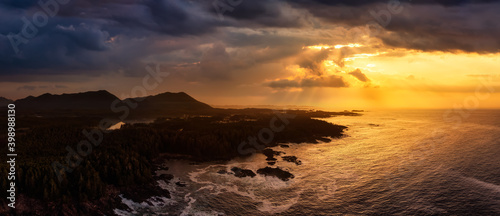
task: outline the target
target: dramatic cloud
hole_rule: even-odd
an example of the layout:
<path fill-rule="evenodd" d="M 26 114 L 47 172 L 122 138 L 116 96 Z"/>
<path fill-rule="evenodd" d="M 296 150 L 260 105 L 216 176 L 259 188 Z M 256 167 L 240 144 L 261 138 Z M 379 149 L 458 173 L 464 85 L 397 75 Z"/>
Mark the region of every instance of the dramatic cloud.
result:
<path fill-rule="evenodd" d="M 36 86 L 24 85 L 25 86 L 21 86 L 16 89 L 19 91 L 26 90 L 31 91 L 35 90 L 37 88 Z"/>
<path fill-rule="evenodd" d="M 223 19 L 234 19 L 242 23 L 238 25 L 249 25 L 255 27 L 263 26 L 272 27 L 299 27 L 305 24 L 302 17 L 298 16 L 298 12 L 288 5 L 286 1 L 231 1 L 236 4 L 231 5 L 231 2 L 221 1 L 209 1 L 210 11 Z"/>
<path fill-rule="evenodd" d="M 302 4 L 314 2 L 319 4 L 335 6 L 341 5 L 354 6 L 361 6 L 369 4 L 378 3 L 399 2 L 406 3 L 410 2 L 416 4 L 431 4 L 429 5 L 437 4 L 447 6 L 454 6 L 468 4 L 486 3 L 495 2 L 500 2 L 497 0 L 422 0 L 414 2 L 410 0 L 311 0 L 292 0 L 292 2 L 302 3 Z"/>
<path fill-rule="evenodd" d="M 231 69 L 233 69 L 230 64 L 231 60 L 229 55 L 226 51 L 226 47 L 222 43 L 217 43 L 205 53 L 201 59 L 200 66 L 202 75 L 211 79 L 217 80 L 222 79 L 224 80 L 229 79 L 229 74 Z"/>
<path fill-rule="evenodd" d="M 334 88 L 347 87 L 349 86 L 344 80 L 341 76 L 332 75 L 330 76 L 322 77 L 308 78 L 291 80 L 287 79 L 283 79 L 266 83 L 269 87 L 277 89 L 294 88 L 304 88 L 323 87 Z"/>
<path fill-rule="evenodd" d="M 469 5 L 466 7 L 459 7 L 453 10 L 441 7 L 417 6 L 412 6 L 410 16 L 403 14 L 394 17 L 391 22 L 387 27 L 389 31 L 381 33 L 380 36 L 386 45 L 409 48 L 427 51 L 460 51 L 486 53 L 490 52 L 494 53 L 499 51 L 500 47 L 500 29 L 496 21 L 500 18 L 500 14 L 496 12 L 500 7 L 500 3 L 488 4 Z M 417 15 L 425 13 L 425 18 Z"/>
<path fill-rule="evenodd" d="M 301 56 L 297 63 L 301 68 L 304 68 L 308 70 L 311 74 L 318 75 L 322 75 L 324 72 L 324 66 L 323 61 L 327 59 L 329 57 L 330 53 L 330 49 L 323 49 L 317 52 L 313 52 L 312 54 L 305 54 Z"/>
<path fill-rule="evenodd" d="M 369 34 L 382 40 L 385 45 L 426 51 L 438 51 L 455 52 L 459 51 L 485 53 L 496 53 L 500 51 L 500 29 L 496 20 L 500 20 L 500 14 L 496 12 L 500 9 L 500 1 L 413 1 L 391 1 L 316 1 L 312 4 L 307 5 L 302 1 L 297 1 L 297 7 L 305 7 L 308 11 L 326 22 L 345 25 L 351 27 L 369 27 L 370 29 L 358 34 Z"/>
<path fill-rule="evenodd" d="M 1 93 L 13 95 L 43 93 L 47 91 L 83 91 L 91 88 L 106 89 L 124 89 L 126 85 L 136 85 L 146 73 L 145 64 L 160 64 L 173 75 L 163 91 L 171 87 L 183 92 L 187 88 L 195 89 L 201 94 L 220 93 L 249 95 L 259 99 L 271 89 L 300 90 L 324 87 L 331 91 L 349 91 L 358 87 L 381 86 L 388 83 L 384 74 L 403 74 L 401 79 L 410 82 L 406 77 L 413 73 L 420 78 L 410 81 L 416 83 L 427 77 L 416 71 L 406 72 L 408 67 L 397 65 L 392 59 L 400 59 L 413 53 L 424 53 L 418 58 L 408 59 L 408 63 L 425 59 L 427 54 L 438 53 L 478 56 L 498 55 L 500 50 L 500 1 L 486 0 L 424 0 L 420 1 L 400 0 L 311 0 L 213 1 L 191 0 L 73 0 L 56 8 L 40 6 L 36 0 L 0 0 L 0 78 L 3 85 L 12 88 Z M 496 72 L 487 70 L 494 66 L 484 67 L 480 73 L 489 74 Z M 47 20 L 43 20 L 39 13 L 47 13 Z"/>
<path fill-rule="evenodd" d="M 349 73 L 351 75 L 359 80 L 359 81 L 364 82 L 368 82 L 370 81 L 366 75 L 362 73 L 360 69 L 357 69 Z"/>
<path fill-rule="evenodd" d="M 57 7 L 40 7 L 36 1 L 24 1 L 2 0 L 0 4 L 0 59 L 1 75 L 26 74 L 83 74 L 95 75 L 111 71 L 125 71 L 129 76 L 133 74 L 156 55 L 166 56 L 180 49 L 190 49 L 194 46 L 203 46 L 203 41 L 217 36 L 227 46 L 255 46 L 281 49 L 272 51 L 283 54 L 275 58 L 284 58 L 293 45 L 305 45 L 329 41 L 330 33 L 325 33 L 322 37 L 310 38 L 309 30 L 335 25 L 350 28 L 370 26 L 370 35 L 379 38 L 386 46 L 431 51 L 460 51 L 486 53 L 500 51 L 500 30 L 498 26 L 500 3 L 492 0 L 474 1 L 427 0 L 414 2 L 389 0 L 368 1 L 364 0 L 312 1 L 297 0 L 289 1 L 235 1 L 239 4 L 228 5 L 221 11 L 218 5 L 210 1 L 161 0 L 127 1 L 110 0 L 100 1 L 91 0 L 73 1 Z M 183 47 L 172 47 L 158 46 L 157 41 L 169 38 L 187 38 L 193 42 Z M 327 54 L 325 50 L 322 56 L 304 60 L 300 65 L 311 70 L 315 73 L 322 73 L 318 61 Z M 36 33 L 25 42 L 12 43 L 12 36 L 27 30 L 32 30 L 35 26 Z M 45 25 L 36 26 L 33 19 L 38 12 L 45 13 L 49 16 Z M 248 31 L 236 31 L 271 27 L 257 35 Z M 190 58 L 200 62 L 203 55 L 195 53 Z M 282 34 L 293 29 L 302 30 L 301 34 L 292 33 Z M 384 29 L 379 30 L 369 23 L 380 23 Z M 343 61 L 342 57 L 334 61 L 342 67 Z"/>
<path fill-rule="evenodd" d="M 45 8 L 32 3 L 38 1 L 26 1 L 22 4 L 16 1 L 3 1 L 0 7 L 2 22 L 0 29 L 0 65 L 3 69 L 0 74 L 41 74 L 74 73 L 79 74 L 85 71 L 94 75 L 107 71 L 125 70 L 130 74 L 132 70 L 143 68 L 143 59 L 154 53 L 169 51 L 153 45 L 159 38 L 178 37 L 185 35 L 202 35 L 216 30 L 222 23 L 198 5 L 177 0 L 172 1 L 79 1 L 53 7 Z M 40 13 L 46 16 L 46 22 L 40 24 L 37 18 Z"/>

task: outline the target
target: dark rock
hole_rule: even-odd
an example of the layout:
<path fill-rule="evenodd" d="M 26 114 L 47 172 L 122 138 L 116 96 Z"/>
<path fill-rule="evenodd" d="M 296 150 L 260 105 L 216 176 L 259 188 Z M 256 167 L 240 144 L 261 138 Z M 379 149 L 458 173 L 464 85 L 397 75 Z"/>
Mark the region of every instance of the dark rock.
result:
<path fill-rule="evenodd" d="M 285 161 L 295 163 L 296 165 L 300 165 L 302 164 L 300 160 L 297 160 L 299 159 L 295 156 L 282 156 L 282 159 Z"/>
<path fill-rule="evenodd" d="M 158 179 L 165 180 L 167 181 L 165 182 L 167 182 L 173 179 L 175 177 L 171 174 L 160 174 L 162 175 L 158 176 Z"/>
<path fill-rule="evenodd" d="M 216 173 L 221 174 L 227 174 L 227 171 L 225 170 L 220 170 Z"/>
<path fill-rule="evenodd" d="M 174 183 L 178 186 L 181 187 L 186 187 L 186 183 L 178 181 L 179 182 Z"/>
<path fill-rule="evenodd" d="M 280 147 L 285 148 L 289 148 L 289 145 L 284 144 L 280 144 Z"/>
<path fill-rule="evenodd" d="M 128 187 L 122 190 L 121 192 L 125 198 L 129 199 L 135 202 L 140 203 L 147 201 L 147 199 L 151 198 L 156 196 L 161 197 L 171 198 L 170 193 L 169 191 L 162 188 L 157 185 L 151 184 L 148 184 L 144 185 L 139 185 L 141 186 L 136 185 Z"/>
<path fill-rule="evenodd" d="M 263 154 L 268 157 L 265 159 L 269 161 L 274 161 L 278 159 L 274 158 L 275 155 L 278 156 L 283 153 L 285 152 L 275 151 L 271 149 L 264 149 L 263 151 L 262 149 L 262 154 Z"/>
<path fill-rule="evenodd" d="M 330 138 L 324 137 L 321 137 L 319 138 L 316 139 L 323 142 L 329 142 L 332 140 Z"/>
<path fill-rule="evenodd" d="M 267 161 L 268 165 L 275 165 L 277 163 L 274 161 L 268 161 L 268 163 Z"/>
<path fill-rule="evenodd" d="M 233 171 L 235 176 L 241 178 L 249 176 L 253 178 L 254 177 L 257 175 L 251 170 L 238 168 L 239 167 L 234 167 L 230 170 Z"/>
<path fill-rule="evenodd" d="M 282 170 L 278 167 L 278 168 L 265 167 L 258 170 L 257 169 L 257 173 L 262 175 L 269 176 L 273 176 L 278 178 L 284 181 L 288 181 L 290 178 L 294 178 L 294 175 L 289 172 Z"/>
<path fill-rule="evenodd" d="M 267 157 L 266 160 L 269 161 L 276 161 L 277 159 L 273 157 Z"/>

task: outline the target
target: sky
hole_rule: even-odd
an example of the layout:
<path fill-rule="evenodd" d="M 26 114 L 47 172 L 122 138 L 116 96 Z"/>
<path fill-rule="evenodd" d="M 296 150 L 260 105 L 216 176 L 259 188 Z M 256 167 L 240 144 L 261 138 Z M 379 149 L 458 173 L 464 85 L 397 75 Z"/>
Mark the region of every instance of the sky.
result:
<path fill-rule="evenodd" d="M 416 108 L 500 108 L 500 60 L 500 1 L 494 0 L 371 0 L 262 0 L 258 1 L 242 0 L 47 0 L 0 0 L 0 96 L 12 99 L 18 99 L 33 95 L 70 93 L 105 89 L 121 98 L 156 94 L 164 92 L 185 92 L 199 100 L 212 105 L 295 105 L 325 107 L 335 109 Z M 144 91 L 133 91 L 144 87 L 144 78 L 150 76 L 152 69 L 169 75 L 157 80 L 159 84 Z"/>

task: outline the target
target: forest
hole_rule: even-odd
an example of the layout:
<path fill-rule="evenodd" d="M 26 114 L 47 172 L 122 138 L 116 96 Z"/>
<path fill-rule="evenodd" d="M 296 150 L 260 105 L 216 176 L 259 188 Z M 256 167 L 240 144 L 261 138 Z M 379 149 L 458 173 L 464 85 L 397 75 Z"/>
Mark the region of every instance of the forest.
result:
<path fill-rule="evenodd" d="M 326 138 L 339 138 L 346 127 L 332 124 L 312 117 L 325 117 L 325 113 L 295 111 L 292 118 L 287 119 L 287 124 L 277 121 L 276 114 L 268 110 L 259 112 L 243 110 L 238 114 L 234 109 L 225 113 L 220 112 L 210 116 L 189 115 L 157 118 L 153 123 L 124 124 L 121 129 L 105 132 L 101 144 L 93 148 L 90 154 L 81 158 L 82 162 L 70 172 L 65 173 L 60 183 L 51 164 L 55 161 L 63 163 L 68 152 L 67 145 L 75 149 L 79 141 L 87 139 L 81 131 L 95 129 L 99 119 L 95 117 L 88 118 L 78 117 L 18 117 L 16 139 L 17 151 L 20 155 L 17 162 L 16 182 L 17 192 L 36 199 L 60 203 L 90 201 L 104 197 L 108 186 L 121 187 L 151 183 L 155 168 L 152 164 L 153 160 L 161 155 L 180 154 L 194 161 L 228 160 L 238 156 L 247 156 L 238 152 L 238 145 L 252 137 L 257 137 L 262 128 L 270 128 L 270 122 L 278 126 L 283 125 L 282 130 L 273 134 L 272 140 L 265 146 L 273 146 L 279 143 L 313 143 Z M 6 176 L 8 163 L 2 163 L 0 169 L 1 175 Z M 1 188 L 7 188 L 7 178 L 0 178 Z M 6 146 L 5 134 L 0 134 L 2 146 Z M 0 154 L 7 154 L 6 148 L 1 148 Z"/>

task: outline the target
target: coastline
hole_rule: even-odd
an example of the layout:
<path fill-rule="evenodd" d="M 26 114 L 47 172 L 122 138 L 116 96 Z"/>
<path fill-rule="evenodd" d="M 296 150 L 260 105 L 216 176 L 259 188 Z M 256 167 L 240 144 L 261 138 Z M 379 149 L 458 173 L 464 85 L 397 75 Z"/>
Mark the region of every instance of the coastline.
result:
<path fill-rule="evenodd" d="M 94 212 L 105 214 L 111 214 L 116 208 L 127 209 L 120 196 L 140 203 L 147 202 L 149 198 L 169 194 L 169 190 L 162 190 L 157 184 L 157 180 L 165 180 L 154 174 L 159 167 L 158 160 L 173 159 L 185 159 L 193 163 L 221 161 L 226 161 L 238 157 L 246 157 L 237 151 L 238 142 L 227 142 L 228 136 L 222 134 L 239 134 L 232 139 L 241 142 L 245 140 L 250 136 L 256 136 L 261 128 L 269 127 L 269 123 L 273 116 L 267 109 L 265 113 L 250 114 L 246 112 L 242 115 L 233 114 L 226 116 L 220 116 L 204 118 L 195 116 L 185 119 L 173 118 L 158 120 L 150 124 L 143 124 L 125 125 L 121 129 L 110 132 L 103 143 L 91 157 L 90 162 L 97 163 L 101 158 L 111 156 L 115 145 L 121 145 L 120 149 L 127 148 L 132 151 L 126 157 L 144 157 L 151 162 L 139 162 L 144 159 L 137 158 L 139 163 L 133 166 L 138 168 L 145 166 L 141 176 L 133 177 L 137 183 L 118 183 L 104 183 L 101 196 L 96 199 L 90 198 L 83 200 L 70 196 L 65 198 L 65 201 L 56 199 L 48 200 L 35 197 L 22 193 L 18 200 L 20 206 L 14 211 L 18 214 L 25 214 L 39 212 L 49 213 L 55 210 L 64 215 L 71 215 L 81 212 L 85 213 Z M 295 111 L 296 117 L 290 119 L 291 123 L 282 131 L 276 134 L 273 140 L 265 145 L 266 148 L 276 146 L 283 143 L 316 143 L 342 137 L 345 127 L 313 118 L 321 118 L 327 114 L 321 112 L 313 113 L 301 111 Z M 205 150 L 200 151 L 198 147 L 179 148 L 172 146 L 172 142 L 177 142 L 182 145 L 189 144 L 191 138 L 196 137 L 213 139 L 214 128 L 223 142 L 233 144 L 219 146 L 208 143 L 222 143 L 216 141 L 204 142 L 202 138 L 197 145 Z M 86 162 L 86 168 L 78 172 L 86 172 L 96 169 Z M 42 203 L 48 205 L 37 207 L 35 211 L 30 211 L 33 207 L 32 203 Z M 96 170 L 102 181 L 107 181 L 103 171 Z M 160 143 L 170 143 L 170 147 L 166 146 L 161 147 Z M 139 142 L 144 139 L 139 137 L 149 137 L 147 142 Z M 233 121 L 220 121 L 232 117 Z M 6 213 L 9 209 L 2 209 L 1 212 Z M 122 165 L 116 168 L 125 170 Z M 105 170 L 110 166 L 105 164 Z M 147 147 L 147 149 L 140 148 L 139 146 Z M 66 130 L 61 127 L 62 133 Z M 260 152 L 264 149 L 258 150 L 254 152 Z M 92 176 L 96 174 L 84 174 Z M 120 178 L 126 177 L 120 174 Z M 75 182 L 69 184 L 81 184 Z"/>

